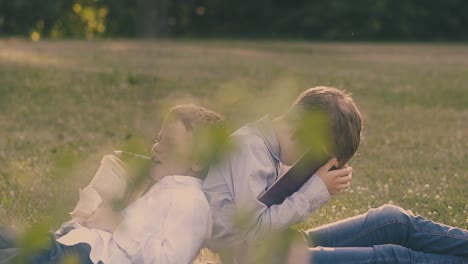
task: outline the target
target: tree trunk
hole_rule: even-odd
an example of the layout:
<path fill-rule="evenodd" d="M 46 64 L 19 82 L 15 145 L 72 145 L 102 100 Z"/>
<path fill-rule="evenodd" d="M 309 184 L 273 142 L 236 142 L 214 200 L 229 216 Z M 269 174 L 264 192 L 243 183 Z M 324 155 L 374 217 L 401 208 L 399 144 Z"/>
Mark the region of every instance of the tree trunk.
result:
<path fill-rule="evenodd" d="M 163 36 L 168 34 L 168 16 L 169 0 L 137 0 L 136 21 L 136 32 L 139 37 L 156 37 Z"/>

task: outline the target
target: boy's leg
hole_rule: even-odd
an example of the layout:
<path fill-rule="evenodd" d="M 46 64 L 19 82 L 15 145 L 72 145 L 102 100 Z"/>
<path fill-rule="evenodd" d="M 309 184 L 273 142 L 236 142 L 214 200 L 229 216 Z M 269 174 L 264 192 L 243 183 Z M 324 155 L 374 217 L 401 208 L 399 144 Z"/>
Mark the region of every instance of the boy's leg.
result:
<path fill-rule="evenodd" d="M 339 264 L 364 264 L 368 263 L 377 264 L 392 264 L 396 263 L 403 264 L 459 264 L 468 263 L 468 258 L 465 258 L 456 256 L 425 253 L 414 251 L 404 247 L 396 245 L 389 244 L 370 247 L 356 247 L 328 248 L 320 247 L 310 248 L 310 259 L 309 263 L 318 264 L 326 264 L 330 263 Z"/>
<path fill-rule="evenodd" d="M 468 257 L 468 231 L 459 228 L 455 228 L 447 226 L 427 220 L 420 216 L 415 216 L 399 207 L 391 205 L 386 205 L 378 208 L 369 210 L 367 213 L 313 229 L 308 230 L 304 232 L 311 247 L 321 246 L 328 247 L 372 247 L 376 245 L 394 244 L 409 248 L 415 251 L 438 254 L 447 254 Z"/>
<path fill-rule="evenodd" d="M 13 263 L 20 251 L 18 247 L 17 246 L 17 238 L 18 234 L 17 234 L 16 230 L 6 227 L 0 227 L 0 264 L 9 263 Z"/>
<path fill-rule="evenodd" d="M 54 234 L 49 233 L 50 244 L 39 251 L 27 257 L 26 263 L 32 263 L 36 264 L 45 263 L 63 263 L 68 262 L 84 264 L 93 264 L 89 257 L 91 248 L 88 244 L 84 243 L 80 243 L 72 246 L 66 246 L 61 244 L 56 241 Z"/>
<path fill-rule="evenodd" d="M 73 256 L 80 263 L 92 263 L 89 258 L 90 248 L 89 244 L 82 243 L 72 246 L 64 246 L 56 242 L 54 234 L 49 233 L 48 238 L 50 243 L 45 247 L 30 255 L 26 256 L 20 256 L 21 250 L 18 246 L 18 232 L 11 228 L 0 226 L 0 264 L 15 263 L 19 262 L 21 257 L 22 262 L 38 264 L 41 263 L 60 263 L 67 256 Z"/>
<path fill-rule="evenodd" d="M 17 243 L 18 233 L 17 231 L 11 228 L 7 227 L 0 226 L 0 249 L 13 248 L 17 247 Z"/>
<path fill-rule="evenodd" d="M 69 257 L 72 258 L 78 262 L 75 263 L 86 264 L 93 264 L 93 263 L 90 258 L 90 256 L 91 248 L 89 244 L 85 243 L 81 243 L 71 246 L 67 246 L 61 245 L 63 252 L 63 258 Z"/>

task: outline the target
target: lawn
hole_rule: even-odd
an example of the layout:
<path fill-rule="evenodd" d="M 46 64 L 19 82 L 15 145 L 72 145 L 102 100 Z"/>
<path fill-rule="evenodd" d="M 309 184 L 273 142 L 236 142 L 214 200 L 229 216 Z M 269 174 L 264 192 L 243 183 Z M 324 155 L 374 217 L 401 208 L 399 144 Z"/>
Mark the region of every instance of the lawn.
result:
<path fill-rule="evenodd" d="M 364 140 L 356 157 L 350 162 L 354 170 L 352 190 L 334 199 L 295 228 L 308 228 L 358 214 L 386 203 L 396 204 L 442 223 L 468 228 L 468 45 L 448 44 L 402 44 L 277 42 L 265 41 L 130 41 L 126 40 L 104 41 L 46 41 L 34 42 L 18 39 L 2 39 L 0 45 L 0 224 L 30 227 L 38 224 L 53 229 L 66 220 L 78 197 L 78 188 L 87 185 L 103 155 L 120 148 L 147 153 L 161 121 L 161 115 L 171 104 L 193 102 L 223 112 L 234 129 L 267 113 L 281 114 L 301 91 L 312 86 L 323 85 L 338 87 L 352 93 L 365 118 Z M 215 261 L 208 251 L 198 261 Z"/>

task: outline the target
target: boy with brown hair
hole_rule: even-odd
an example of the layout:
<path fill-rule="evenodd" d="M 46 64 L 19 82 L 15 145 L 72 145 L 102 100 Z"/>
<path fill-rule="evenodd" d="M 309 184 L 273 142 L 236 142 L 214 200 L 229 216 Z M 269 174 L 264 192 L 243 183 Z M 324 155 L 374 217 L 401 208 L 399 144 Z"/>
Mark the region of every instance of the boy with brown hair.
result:
<path fill-rule="evenodd" d="M 233 260 L 238 263 L 257 263 L 255 254 L 249 256 L 249 248 L 253 247 L 254 254 L 258 252 L 257 246 L 267 243 L 268 234 L 279 232 L 305 219 L 309 214 L 328 201 L 330 196 L 347 189 L 352 177 L 352 169 L 346 165 L 356 152 L 360 144 L 362 121 L 361 114 L 350 96 L 339 90 L 328 87 L 315 87 L 304 91 L 285 114 L 273 120 L 267 116 L 236 131 L 232 136 L 238 147 L 225 161 L 211 168 L 203 186 L 207 195 L 213 214 L 213 237 L 208 246 L 216 251 L 224 253 L 228 250 L 232 255 L 224 258 L 228 264 Z M 307 239 L 309 249 L 302 249 L 302 260 L 294 259 L 291 263 L 468 263 L 468 230 L 452 227 L 430 221 L 392 205 L 385 205 L 361 215 L 302 232 Z M 268 207 L 257 200 L 258 196 L 266 190 L 277 180 L 279 163 L 291 165 L 306 151 L 315 151 L 319 154 L 324 153 L 332 158 L 324 165 L 296 192 L 285 199 L 283 203 Z M 262 252 L 270 256 L 266 263 L 284 263 L 276 257 L 277 252 Z M 247 216 L 239 226 L 236 221 L 243 216 Z M 329 170 L 336 166 L 338 170 Z"/>
<path fill-rule="evenodd" d="M 315 87 L 304 91 L 285 114 L 273 119 L 269 116 L 248 124 L 233 133 L 231 137 L 237 148 L 224 161 L 211 168 L 203 186 L 212 210 L 213 218 L 213 237 L 207 246 L 217 252 L 231 251 L 238 263 L 245 263 L 246 249 L 261 242 L 265 235 L 275 231 L 281 231 L 301 221 L 328 201 L 331 195 L 341 193 L 348 188 L 352 175 L 352 168 L 345 165 L 356 152 L 360 142 L 361 116 L 351 97 L 337 89 L 329 87 Z M 259 195 L 269 188 L 278 178 L 278 171 L 280 164 L 291 165 L 309 149 L 329 156 L 330 160 L 317 171 L 301 188 L 282 203 L 268 207 L 257 199 Z M 237 224 L 238 218 L 245 218 L 242 227 Z M 223 257 L 225 261 L 229 261 L 230 257 Z M 331 167 L 339 168 L 330 172 Z"/>

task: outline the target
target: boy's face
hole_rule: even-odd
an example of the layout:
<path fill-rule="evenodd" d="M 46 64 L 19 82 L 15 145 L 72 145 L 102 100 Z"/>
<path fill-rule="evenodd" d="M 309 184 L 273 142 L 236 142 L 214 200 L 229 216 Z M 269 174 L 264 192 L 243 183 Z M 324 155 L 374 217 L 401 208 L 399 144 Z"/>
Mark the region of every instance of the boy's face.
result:
<path fill-rule="evenodd" d="M 329 129 L 330 125 L 330 120 L 327 114 L 320 110 L 302 115 L 300 121 L 291 126 L 287 137 L 285 137 L 286 142 L 283 143 L 281 147 L 281 153 L 280 158 L 284 165 L 291 165 L 301 158 L 301 156 L 309 150 L 313 151 L 318 156 L 322 156 L 324 155 L 328 157 L 331 152 L 332 141 L 331 134 Z"/>
<path fill-rule="evenodd" d="M 280 159 L 283 164 L 289 166 L 293 165 L 304 153 L 306 151 L 301 146 L 297 140 L 295 140 L 294 136 L 289 137 L 289 142 L 288 142 L 282 146 L 280 154 Z"/>
<path fill-rule="evenodd" d="M 177 120 L 166 120 L 163 124 L 159 133 L 156 141 L 152 148 L 152 157 L 157 163 L 152 170 L 152 174 L 153 178 L 160 179 L 165 176 L 170 175 L 191 175 L 193 162 L 192 154 L 193 146 L 192 133 L 189 132 L 181 120 L 175 119 Z"/>

